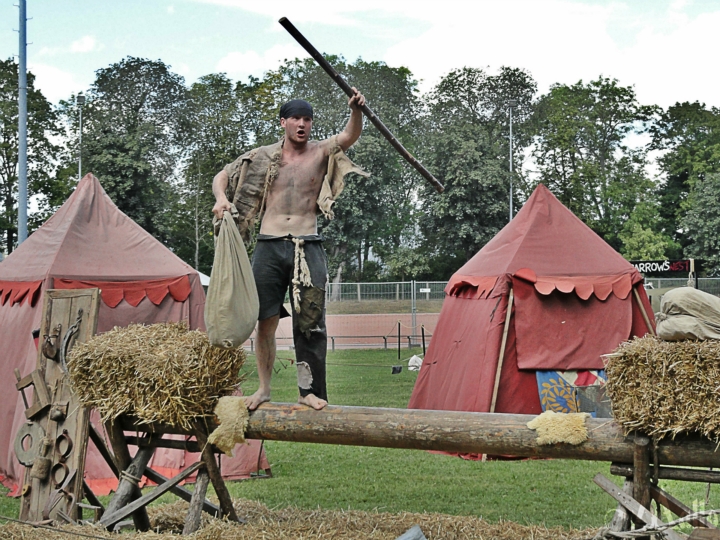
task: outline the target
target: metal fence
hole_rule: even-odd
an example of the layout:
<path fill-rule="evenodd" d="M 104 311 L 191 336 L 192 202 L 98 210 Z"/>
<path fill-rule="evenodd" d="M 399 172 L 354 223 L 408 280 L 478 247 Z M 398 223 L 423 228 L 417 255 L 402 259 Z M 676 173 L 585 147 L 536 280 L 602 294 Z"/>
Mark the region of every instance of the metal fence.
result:
<path fill-rule="evenodd" d="M 650 287 L 654 289 L 661 289 L 671 287 L 682 287 L 688 285 L 688 278 L 646 278 L 645 283 L 646 287 Z M 720 296 L 720 278 L 698 278 L 697 288 L 703 291 L 711 294 Z"/>
<path fill-rule="evenodd" d="M 442 300 L 444 296 L 444 289 L 448 281 L 407 281 L 403 282 L 377 282 L 328 284 L 326 292 L 326 302 L 356 302 L 384 300 L 389 301 L 402 301 L 415 299 L 419 301 L 426 300 Z"/>

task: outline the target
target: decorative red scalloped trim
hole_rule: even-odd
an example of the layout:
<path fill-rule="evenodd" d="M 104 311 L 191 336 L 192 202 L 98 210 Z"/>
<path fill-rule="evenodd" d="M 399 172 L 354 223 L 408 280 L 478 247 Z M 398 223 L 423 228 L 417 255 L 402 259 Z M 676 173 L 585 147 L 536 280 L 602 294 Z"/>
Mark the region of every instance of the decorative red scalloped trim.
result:
<path fill-rule="evenodd" d="M 0 305 L 5 305 L 10 299 L 11 306 L 17 304 L 22 305 L 25 301 L 29 299 L 30 305 L 34 306 L 39 298 L 42 280 L 37 281 L 30 281 L 26 282 L 20 281 L 0 281 Z"/>
<path fill-rule="evenodd" d="M 603 302 L 612 294 L 623 300 L 627 298 L 632 290 L 633 282 L 633 273 L 609 276 L 537 276 L 533 270 L 527 268 L 523 268 L 514 273 L 513 277 L 520 278 L 533 284 L 537 292 L 543 295 L 549 295 L 556 290 L 567 294 L 573 292 L 583 300 L 587 300 L 593 295 Z M 487 298 L 495 286 L 499 276 L 470 276 L 454 275 L 445 289 L 446 295 L 472 299 Z"/>
<path fill-rule="evenodd" d="M 114 309 L 123 299 L 133 307 L 137 307 L 142 300 L 147 297 L 153 304 L 159 305 L 169 293 L 175 301 L 183 302 L 187 299 L 191 291 L 189 276 L 184 275 L 178 277 L 154 280 L 118 282 L 98 281 L 81 281 L 62 278 L 55 278 L 54 287 L 58 289 L 72 289 L 99 288 L 103 303 Z"/>
<path fill-rule="evenodd" d="M 525 268 L 516 272 L 513 276 L 534 284 L 536 291 L 541 294 L 548 295 L 555 290 L 565 293 L 575 292 L 580 299 L 587 300 L 593 295 L 603 302 L 612 294 L 621 299 L 626 299 L 632 290 L 633 282 L 633 273 L 610 276 L 538 276 L 530 269 Z"/>

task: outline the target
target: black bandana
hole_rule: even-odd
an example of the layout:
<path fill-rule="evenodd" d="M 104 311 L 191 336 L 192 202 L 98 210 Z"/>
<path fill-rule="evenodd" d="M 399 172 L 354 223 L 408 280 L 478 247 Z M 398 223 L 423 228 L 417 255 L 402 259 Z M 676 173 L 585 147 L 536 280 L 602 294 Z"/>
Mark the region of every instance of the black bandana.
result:
<path fill-rule="evenodd" d="M 307 116 L 313 119 L 313 109 L 310 103 L 304 100 L 298 99 L 294 99 L 284 104 L 280 109 L 280 118 L 290 118 L 294 116 Z"/>

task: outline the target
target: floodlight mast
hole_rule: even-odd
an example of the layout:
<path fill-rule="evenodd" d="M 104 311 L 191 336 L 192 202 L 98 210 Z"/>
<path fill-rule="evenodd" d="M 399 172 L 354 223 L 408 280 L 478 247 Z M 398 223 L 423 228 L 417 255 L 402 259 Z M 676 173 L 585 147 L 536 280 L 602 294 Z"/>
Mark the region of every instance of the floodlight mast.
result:
<path fill-rule="evenodd" d="M 82 109 L 85 102 L 85 96 L 81 93 L 76 96 L 76 103 L 78 107 L 79 117 L 79 136 L 78 159 L 78 181 L 82 180 Z"/>
<path fill-rule="evenodd" d="M 18 246 L 27 238 L 27 219 L 28 197 L 27 168 L 27 66 L 26 51 L 27 47 L 26 30 L 26 0 L 19 0 L 19 55 L 18 78 L 18 111 L 19 115 L 18 124 Z"/>
<path fill-rule="evenodd" d="M 513 99 L 508 101 L 509 113 L 509 168 L 510 176 L 509 199 L 509 221 L 511 221 L 513 217 L 513 135 L 512 131 L 513 115 L 513 108 L 517 106 L 517 100 Z"/>

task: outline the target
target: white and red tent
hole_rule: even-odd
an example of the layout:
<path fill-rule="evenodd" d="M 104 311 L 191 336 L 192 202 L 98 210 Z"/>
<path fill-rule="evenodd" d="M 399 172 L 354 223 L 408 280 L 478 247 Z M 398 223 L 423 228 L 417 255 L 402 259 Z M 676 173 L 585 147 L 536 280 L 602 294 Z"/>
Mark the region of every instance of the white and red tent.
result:
<path fill-rule="evenodd" d="M 75 191 L 57 212 L 0 264 L 0 411 L 0 481 L 16 494 L 24 470 L 15 457 L 13 449 L 15 435 L 25 420 L 24 407 L 20 394 L 16 391 L 13 370 L 17 367 L 24 376 L 35 369 L 38 352 L 31 332 L 41 326 L 42 294 L 49 289 L 101 288 L 101 298 L 97 333 L 133 323 L 184 321 L 193 329 L 205 329 L 203 313 L 205 298 L 198 273 L 118 209 L 91 173 L 80 181 Z M 222 459 L 222 475 L 228 479 L 244 478 L 259 468 L 269 468 L 259 440 L 237 449 L 235 457 Z M 86 465 L 86 481 L 96 494 L 105 494 L 117 486 L 117 481 L 104 461 L 90 443 Z M 171 476 L 198 458 L 178 450 L 157 449 L 150 466 L 167 476 Z"/>

